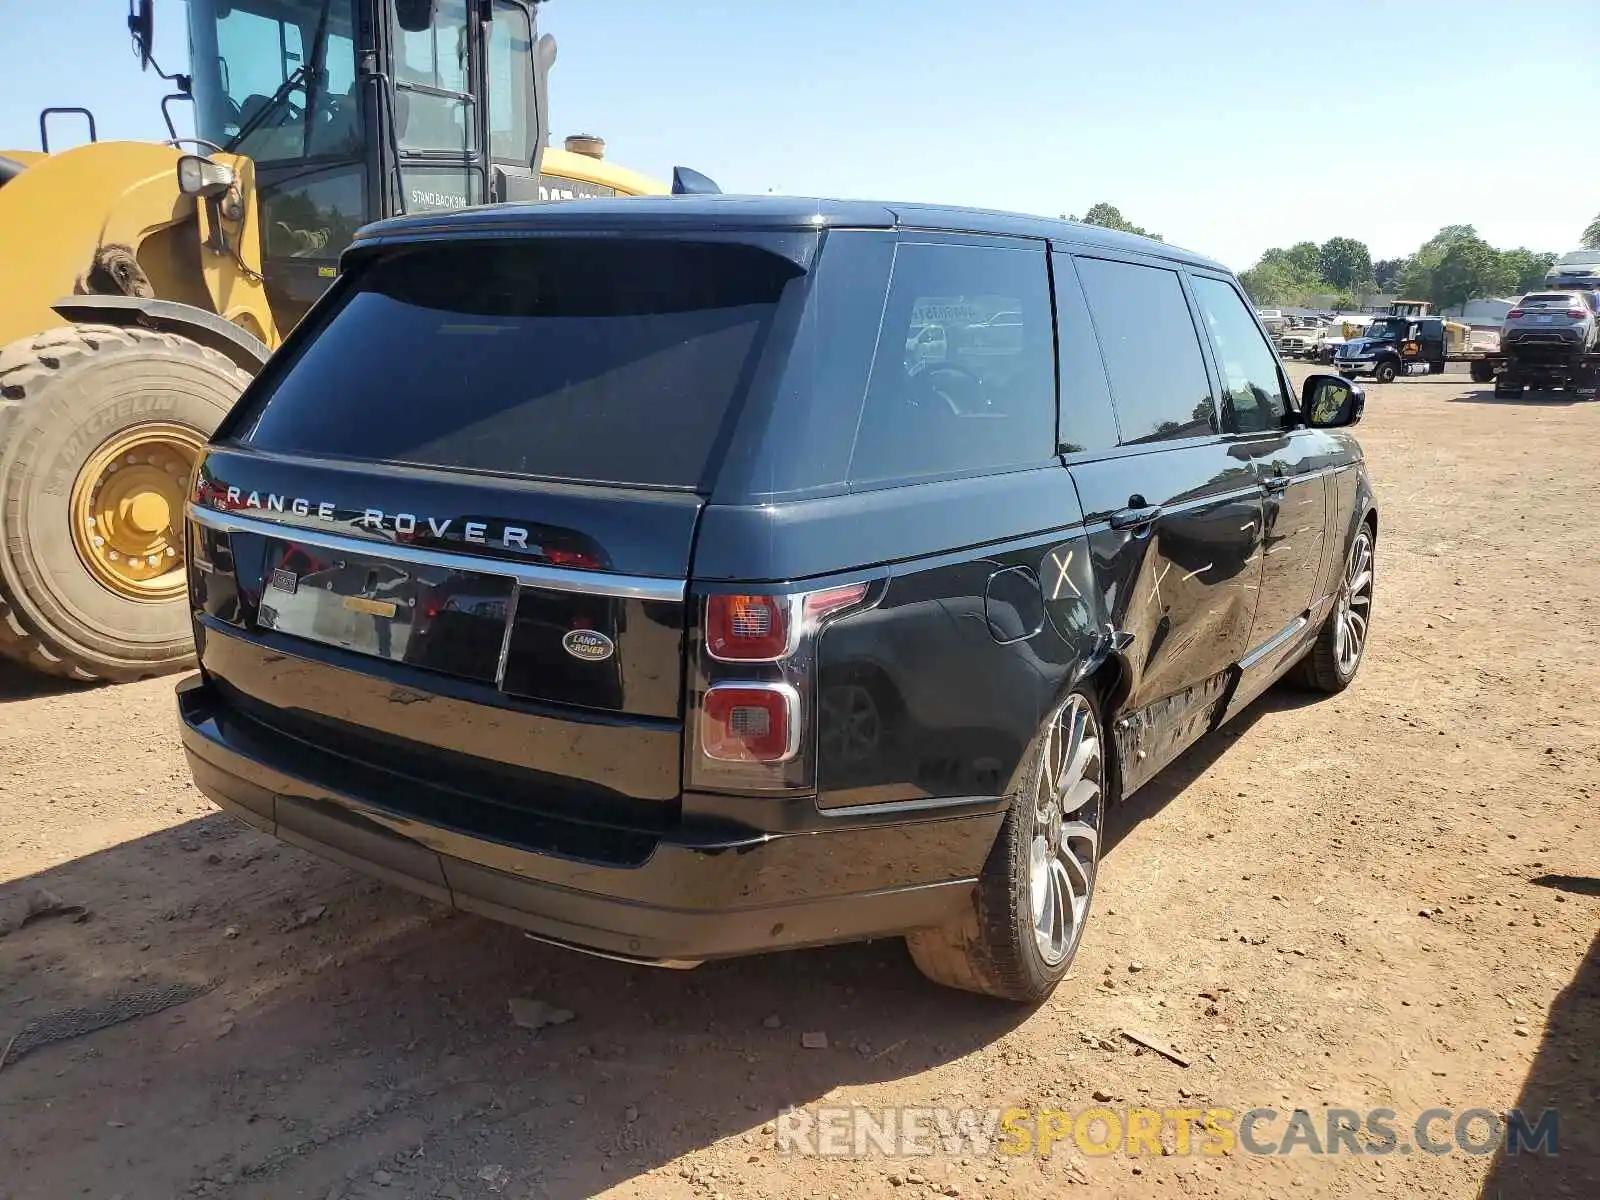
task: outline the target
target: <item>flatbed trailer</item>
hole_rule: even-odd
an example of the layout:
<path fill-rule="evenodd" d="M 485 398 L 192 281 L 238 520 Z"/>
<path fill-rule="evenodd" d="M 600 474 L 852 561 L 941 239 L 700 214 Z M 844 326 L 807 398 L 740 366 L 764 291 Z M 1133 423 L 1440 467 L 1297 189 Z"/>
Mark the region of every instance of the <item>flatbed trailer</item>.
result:
<path fill-rule="evenodd" d="M 1319 361 L 1352 375 L 1371 374 L 1379 382 L 1388 382 L 1397 377 L 1442 372 L 1449 363 L 1470 363 L 1473 381 L 1482 383 L 1491 381 L 1502 367 L 1506 355 L 1500 350 L 1465 350 L 1430 358 L 1418 350 L 1403 348 L 1383 351 L 1374 356 L 1354 361 L 1326 355 Z"/>
<path fill-rule="evenodd" d="M 1554 355 L 1525 351 L 1510 353 L 1504 350 L 1464 350 L 1431 359 L 1406 347 L 1371 359 L 1350 363 L 1336 358 L 1327 364 L 1352 376 L 1370 374 L 1380 384 L 1415 374 L 1434 374 L 1442 371 L 1447 363 L 1468 363 L 1473 383 L 1495 383 L 1497 396 L 1508 398 L 1521 395 L 1525 390 L 1542 391 L 1559 389 L 1573 392 L 1600 388 L 1600 351 L 1571 355 Z"/>
<path fill-rule="evenodd" d="M 1372 319 L 1364 336 L 1351 338 L 1338 347 L 1332 358 L 1323 359 L 1348 374 L 1370 374 L 1380 384 L 1415 373 L 1442 374 L 1450 363 L 1472 363 L 1473 378 L 1486 383 L 1495 369 L 1487 365 L 1499 352 L 1498 345 L 1492 349 L 1474 341 L 1469 327 L 1437 315 L 1395 311 Z M 1394 309 L 1426 308 L 1422 302 L 1397 302 Z"/>
<path fill-rule="evenodd" d="M 1600 351 L 1557 355 L 1524 352 L 1516 353 L 1501 352 L 1481 360 L 1483 365 L 1473 364 L 1472 379 L 1480 383 L 1493 382 L 1496 398 L 1515 398 L 1530 390 L 1536 392 L 1560 389 L 1572 393 L 1588 391 L 1593 394 L 1600 385 Z"/>

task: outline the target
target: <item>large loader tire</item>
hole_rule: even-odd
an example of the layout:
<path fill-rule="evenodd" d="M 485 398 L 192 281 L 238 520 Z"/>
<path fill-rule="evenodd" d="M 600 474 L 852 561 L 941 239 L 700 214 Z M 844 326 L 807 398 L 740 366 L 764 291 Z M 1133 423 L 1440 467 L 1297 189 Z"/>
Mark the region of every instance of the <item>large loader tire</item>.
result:
<path fill-rule="evenodd" d="M 126 681 L 178 670 L 194 660 L 183 581 L 182 503 L 195 455 L 251 378 L 225 357 L 177 335 L 97 325 L 61 328 L 20 340 L 0 351 L 0 654 L 51 675 L 80 680 Z"/>

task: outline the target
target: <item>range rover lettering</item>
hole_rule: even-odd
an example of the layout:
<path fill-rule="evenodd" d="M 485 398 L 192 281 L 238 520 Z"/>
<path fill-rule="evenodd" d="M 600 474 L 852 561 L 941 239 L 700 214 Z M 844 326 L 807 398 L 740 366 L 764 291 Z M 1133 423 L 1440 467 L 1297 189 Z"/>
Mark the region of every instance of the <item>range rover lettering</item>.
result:
<path fill-rule="evenodd" d="M 918 205 L 692 196 L 420 215 L 367 226 L 344 256 L 340 279 L 243 396 L 205 451 L 186 516 L 198 673 L 178 687 L 183 739 L 196 784 L 226 810 L 283 840 L 551 943 L 630 961 L 677 965 L 782 948 L 901 936 L 932 980 L 1019 1001 L 1038 1001 L 1064 976 L 1083 934 L 1100 866 L 1105 811 L 1283 676 L 1335 693 L 1357 674 L 1371 617 L 1378 516 L 1358 442 L 1364 393 L 1339 375 L 1315 375 L 1295 394 L 1258 316 L 1225 268 L 1161 243 L 1073 223 Z"/>

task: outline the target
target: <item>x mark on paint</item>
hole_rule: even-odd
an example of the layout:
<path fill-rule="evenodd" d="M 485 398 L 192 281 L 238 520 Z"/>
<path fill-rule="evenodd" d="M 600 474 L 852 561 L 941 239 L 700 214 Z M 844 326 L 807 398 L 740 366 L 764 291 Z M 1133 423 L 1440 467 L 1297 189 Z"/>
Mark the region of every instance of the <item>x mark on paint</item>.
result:
<path fill-rule="evenodd" d="M 1172 563 L 1168 561 L 1157 573 L 1152 581 L 1152 599 L 1158 608 L 1163 607 L 1159 588 L 1167 574 L 1171 569 Z"/>
<path fill-rule="evenodd" d="M 1064 560 L 1053 551 L 1048 555 L 1058 571 L 1052 594 L 1051 599 L 1056 600 L 1060 598 L 1063 586 L 1070 588 L 1074 597 L 1081 598 L 1081 594 L 1068 574 L 1069 569 L 1073 561 L 1075 551 L 1068 551 Z"/>

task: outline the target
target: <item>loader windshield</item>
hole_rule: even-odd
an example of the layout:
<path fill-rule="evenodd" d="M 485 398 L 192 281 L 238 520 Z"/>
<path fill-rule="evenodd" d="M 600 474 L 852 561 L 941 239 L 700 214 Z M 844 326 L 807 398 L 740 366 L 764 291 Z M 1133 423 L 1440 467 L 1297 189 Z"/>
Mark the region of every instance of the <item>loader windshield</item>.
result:
<path fill-rule="evenodd" d="M 264 164 L 299 159 L 353 158 L 359 154 L 361 128 L 355 69 L 353 0 L 189 0 L 190 46 L 197 135 Z"/>

